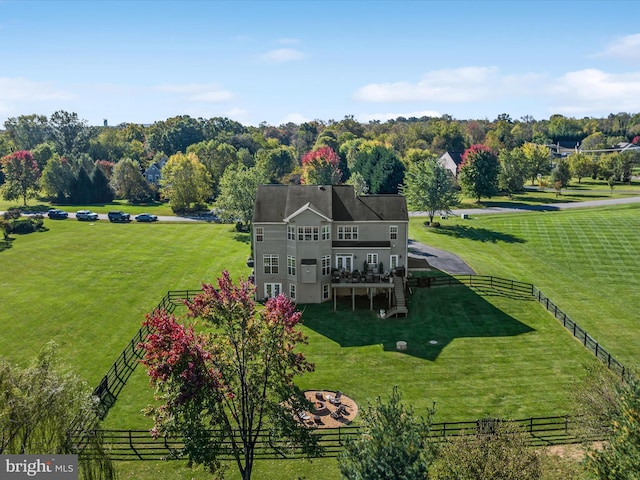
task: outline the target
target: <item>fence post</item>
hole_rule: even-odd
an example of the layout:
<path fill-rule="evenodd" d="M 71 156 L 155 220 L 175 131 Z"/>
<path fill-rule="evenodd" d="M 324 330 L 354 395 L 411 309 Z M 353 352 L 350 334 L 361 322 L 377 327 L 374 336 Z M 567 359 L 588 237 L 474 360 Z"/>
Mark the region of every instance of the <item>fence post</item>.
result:
<path fill-rule="evenodd" d="M 534 433 L 533 432 L 533 417 L 530 417 L 530 434 Z"/>
<path fill-rule="evenodd" d="M 595 356 L 598 357 L 598 350 L 599 346 L 598 342 L 596 342 L 595 349 Z"/>
<path fill-rule="evenodd" d="M 610 370 L 611 367 L 611 355 L 612 354 L 608 353 L 608 358 L 607 365 Z"/>

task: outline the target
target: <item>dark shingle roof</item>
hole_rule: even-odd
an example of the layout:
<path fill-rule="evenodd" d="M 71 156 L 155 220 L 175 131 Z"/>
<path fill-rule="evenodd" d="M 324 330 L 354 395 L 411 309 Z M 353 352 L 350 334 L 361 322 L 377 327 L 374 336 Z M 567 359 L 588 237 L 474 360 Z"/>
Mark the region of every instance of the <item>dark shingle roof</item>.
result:
<path fill-rule="evenodd" d="M 347 185 L 329 186 L 295 185 L 259 185 L 256 197 L 253 223 L 268 222 L 280 222 L 306 205 L 334 221 L 408 221 L 408 212 L 405 198 L 400 195 L 375 195 L 355 196 L 353 186 Z"/>

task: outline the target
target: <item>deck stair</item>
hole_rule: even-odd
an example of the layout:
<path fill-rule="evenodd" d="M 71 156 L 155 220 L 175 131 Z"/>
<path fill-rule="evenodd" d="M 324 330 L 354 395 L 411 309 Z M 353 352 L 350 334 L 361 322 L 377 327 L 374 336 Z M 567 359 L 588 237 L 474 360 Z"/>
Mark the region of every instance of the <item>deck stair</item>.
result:
<path fill-rule="evenodd" d="M 404 281 L 403 277 L 394 277 L 394 293 L 393 291 L 394 304 L 390 310 L 386 313 L 385 318 L 388 318 L 402 314 L 406 317 L 408 313 L 404 288 Z"/>

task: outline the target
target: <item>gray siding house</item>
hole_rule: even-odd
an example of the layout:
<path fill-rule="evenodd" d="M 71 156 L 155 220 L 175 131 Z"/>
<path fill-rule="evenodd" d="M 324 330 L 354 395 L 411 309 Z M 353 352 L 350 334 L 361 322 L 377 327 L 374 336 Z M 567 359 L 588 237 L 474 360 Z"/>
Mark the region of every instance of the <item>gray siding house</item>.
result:
<path fill-rule="evenodd" d="M 355 195 L 353 186 L 260 185 L 256 197 L 252 236 L 256 291 L 256 297 L 260 300 L 283 293 L 298 303 L 319 303 L 331 300 L 340 289 L 335 286 L 356 271 L 375 272 L 377 276 L 391 277 L 396 273 L 398 281 L 405 278 L 408 242 L 408 212 L 405 198 L 400 195 Z"/>
<path fill-rule="evenodd" d="M 459 170 L 462 163 L 462 157 L 465 152 L 446 151 L 442 156 L 438 158 L 438 162 L 444 167 L 451 171 L 455 178 L 459 178 L 458 177 Z"/>

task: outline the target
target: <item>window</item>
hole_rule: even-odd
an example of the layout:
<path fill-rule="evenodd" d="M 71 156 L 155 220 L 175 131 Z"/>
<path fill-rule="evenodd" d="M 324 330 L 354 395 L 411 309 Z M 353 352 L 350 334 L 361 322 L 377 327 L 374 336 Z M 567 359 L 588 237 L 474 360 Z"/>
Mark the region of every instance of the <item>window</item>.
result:
<path fill-rule="evenodd" d="M 323 225 L 322 228 L 321 233 L 322 231 L 322 240 L 330 240 L 331 238 L 331 226 L 329 225 Z"/>
<path fill-rule="evenodd" d="M 275 274 L 279 273 L 279 256 L 276 254 L 267 254 L 263 256 L 264 272 L 266 274 Z"/>
<path fill-rule="evenodd" d="M 280 283 L 265 283 L 264 286 L 264 293 L 266 298 L 271 298 L 276 296 L 280 294 L 282 290 L 282 284 Z"/>
<path fill-rule="evenodd" d="M 295 300 L 296 298 L 296 284 L 290 284 L 289 287 L 289 296 L 291 300 Z"/>
<path fill-rule="evenodd" d="M 290 240 L 295 240 L 295 226 L 287 226 L 287 239 Z"/>
<path fill-rule="evenodd" d="M 298 237 L 298 241 L 318 241 L 319 237 L 319 227 L 315 226 L 316 227 L 308 226 L 298 227 L 297 229 Z"/>
<path fill-rule="evenodd" d="M 255 227 L 255 231 L 256 239 L 257 242 L 262 242 L 264 239 L 264 231 L 263 227 Z"/>
<path fill-rule="evenodd" d="M 331 257 L 329 256 L 323 256 L 321 260 L 322 275 L 330 275 L 331 271 Z"/>
<path fill-rule="evenodd" d="M 358 226 L 339 226 L 337 230 L 338 230 L 338 240 L 358 240 Z"/>
<path fill-rule="evenodd" d="M 376 253 L 368 253 L 367 256 L 367 262 L 369 265 L 373 265 L 377 266 L 379 262 L 378 261 L 378 254 Z"/>
<path fill-rule="evenodd" d="M 389 236 L 390 240 L 396 240 L 398 237 L 398 226 L 395 226 L 393 225 L 389 227 Z"/>
<path fill-rule="evenodd" d="M 287 271 L 288 275 L 296 275 L 296 260 L 295 256 L 288 256 L 287 259 Z"/>
<path fill-rule="evenodd" d="M 322 296 L 323 300 L 326 300 L 330 298 L 330 295 L 329 284 L 323 284 L 322 287 Z"/>

